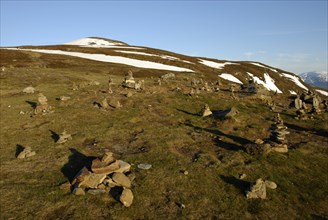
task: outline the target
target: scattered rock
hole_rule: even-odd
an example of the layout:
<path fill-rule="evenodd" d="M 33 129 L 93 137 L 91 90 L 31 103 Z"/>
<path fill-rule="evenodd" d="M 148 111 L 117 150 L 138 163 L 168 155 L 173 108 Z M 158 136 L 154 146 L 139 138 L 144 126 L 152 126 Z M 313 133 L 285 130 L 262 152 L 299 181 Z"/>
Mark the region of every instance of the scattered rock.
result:
<path fill-rule="evenodd" d="M 36 156 L 36 152 L 32 151 L 30 147 L 25 147 L 23 151 L 22 151 L 17 155 L 17 159 L 22 159 L 34 156 L 35 154 Z"/>
<path fill-rule="evenodd" d="M 60 96 L 59 99 L 61 101 L 66 101 L 72 98 L 69 97 L 67 96 Z"/>
<path fill-rule="evenodd" d="M 24 93 L 31 94 L 35 92 L 35 88 L 30 86 L 25 88 L 21 91 Z"/>
<path fill-rule="evenodd" d="M 175 78 L 175 74 L 173 73 L 168 73 L 166 74 L 161 76 L 161 79 L 165 80 L 170 79 L 174 79 Z"/>
<path fill-rule="evenodd" d="M 276 189 L 277 188 L 277 184 L 275 182 L 266 180 L 265 183 L 266 187 L 270 189 Z"/>
<path fill-rule="evenodd" d="M 124 189 L 120 197 L 120 200 L 125 207 L 130 207 L 132 205 L 133 199 L 133 194 L 131 190 L 129 189 Z"/>
<path fill-rule="evenodd" d="M 239 178 L 240 179 L 242 180 L 246 178 L 248 176 L 244 173 L 240 175 Z"/>
<path fill-rule="evenodd" d="M 71 134 L 67 134 L 66 130 L 65 132 L 64 130 L 59 136 L 59 138 L 56 143 L 58 144 L 62 144 L 68 141 L 68 140 L 72 140 L 72 138 Z"/>
<path fill-rule="evenodd" d="M 147 170 L 151 168 L 153 166 L 150 164 L 139 164 L 136 166 L 140 169 Z"/>
<path fill-rule="evenodd" d="M 263 144 L 265 142 L 261 139 L 256 139 L 255 142 L 257 144 Z"/>
<path fill-rule="evenodd" d="M 208 105 L 206 103 L 201 111 L 200 111 L 199 115 L 203 117 L 205 117 L 209 116 L 213 114 Z"/>
<path fill-rule="evenodd" d="M 256 180 L 256 183 L 251 186 L 250 191 L 246 192 L 246 197 L 249 199 L 255 199 L 257 198 L 266 199 L 266 185 L 262 179 L 261 178 Z"/>

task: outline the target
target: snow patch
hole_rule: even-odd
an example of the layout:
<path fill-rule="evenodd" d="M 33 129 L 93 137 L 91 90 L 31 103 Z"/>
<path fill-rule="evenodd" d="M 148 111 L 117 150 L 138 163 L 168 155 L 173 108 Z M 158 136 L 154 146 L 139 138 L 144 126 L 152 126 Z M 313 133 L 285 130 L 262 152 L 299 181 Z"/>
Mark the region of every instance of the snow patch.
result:
<path fill-rule="evenodd" d="M 323 90 L 316 89 L 316 91 L 323 95 L 328 96 L 328 92 Z"/>
<path fill-rule="evenodd" d="M 165 55 L 159 55 L 147 53 L 135 51 L 129 51 L 119 50 L 115 50 L 115 52 L 125 53 L 130 54 L 135 54 L 148 56 L 159 57 L 165 59 L 172 60 L 176 60 L 181 61 L 187 63 L 193 64 L 193 63 L 189 61 L 181 60 L 179 58 L 171 56 Z"/>
<path fill-rule="evenodd" d="M 199 59 L 200 60 L 199 63 L 200 63 L 207 66 L 218 69 L 222 69 L 225 65 L 240 65 L 237 63 L 226 62 L 224 63 L 219 63 L 212 61 L 207 60 Z"/>
<path fill-rule="evenodd" d="M 253 79 L 255 83 L 263 85 L 267 90 L 272 91 L 279 93 L 283 93 L 282 92 L 274 83 L 275 81 L 268 75 L 270 74 L 264 73 L 264 81 L 259 78 L 260 77 L 255 76 L 251 73 L 247 72 L 248 75 L 253 78 Z"/>
<path fill-rule="evenodd" d="M 266 66 L 262 65 L 258 63 L 253 63 L 255 62 L 251 63 L 252 64 L 260 67 L 269 69 L 274 72 L 278 73 L 278 71 L 276 69 L 270 68 Z"/>
<path fill-rule="evenodd" d="M 243 84 L 239 79 L 232 75 L 227 73 L 223 73 L 219 75 L 218 76 L 229 81 L 234 82 L 239 84 Z"/>
<path fill-rule="evenodd" d="M 297 95 L 297 93 L 295 91 L 291 90 L 289 90 L 290 94 L 293 95 Z"/>
<path fill-rule="evenodd" d="M 65 43 L 63 44 L 66 45 L 74 45 L 82 47 L 86 47 L 105 48 L 128 48 L 139 49 L 143 49 L 139 47 L 137 47 L 129 46 L 125 44 L 117 42 L 110 41 L 102 39 L 90 38 L 83 38 L 77 40 Z"/>
<path fill-rule="evenodd" d="M 304 90 L 308 90 L 308 88 L 301 83 L 299 78 L 296 76 L 291 75 L 286 73 L 282 73 L 283 76 L 291 80 L 292 81 L 298 86 L 304 89 Z"/>
<path fill-rule="evenodd" d="M 124 57 L 107 55 L 101 54 L 92 54 L 77 52 L 72 52 L 57 50 L 34 49 L 30 49 L 8 48 L 3 48 L 6 49 L 19 50 L 37 52 L 41 53 L 54 54 L 66 55 L 71 56 L 78 57 L 91 60 L 114 63 L 123 64 L 137 67 L 144 68 L 154 69 L 165 70 L 183 72 L 193 72 L 195 71 L 185 68 L 184 68 L 168 65 L 163 64 L 149 61 L 140 60 L 129 58 Z"/>

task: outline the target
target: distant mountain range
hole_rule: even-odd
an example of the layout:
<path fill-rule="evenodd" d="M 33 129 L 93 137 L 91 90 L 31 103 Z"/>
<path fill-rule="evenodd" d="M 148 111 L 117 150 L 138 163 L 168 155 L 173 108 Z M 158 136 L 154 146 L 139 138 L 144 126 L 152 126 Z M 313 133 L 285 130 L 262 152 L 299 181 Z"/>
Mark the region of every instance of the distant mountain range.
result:
<path fill-rule="evenodd" d="M 299 75 L 303 80 L 304 82 L 313 86 L 319 87 L 324 89 L 328 89 L 328 72 L 322 71 L 323 72 L 312 71 L 311 72 L 307 72 L 299 74 Z"/>

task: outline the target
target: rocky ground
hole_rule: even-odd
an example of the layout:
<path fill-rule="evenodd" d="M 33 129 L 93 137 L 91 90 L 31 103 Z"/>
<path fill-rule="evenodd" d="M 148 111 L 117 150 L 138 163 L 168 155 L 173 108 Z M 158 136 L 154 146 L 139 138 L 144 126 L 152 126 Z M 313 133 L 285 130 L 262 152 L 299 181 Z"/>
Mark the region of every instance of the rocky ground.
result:
<path fill-rule="evenodd" d="M 92 66 L 88 69 L 78 68 L 60 68 L 56 66 L 36 66 L 13 66 L 1 72 L 1 142 L 0 155 L 1 163 L 0 182 L 2 219 L 230 219 L 326 219 L 328 215 L 328 171 L 327 126 L 328 113 L 322 108 L 321 114 L 314 114 L 303 120 L 297 119 L 296 109 L 290 105 L 295 99 L 285 95 L 270 94 L 265 96 L 251 94 L 232 89 L 227 85 L 216 85 L 212 79 L 206 84 L 201 76 L 179 73 L 173 77 L 159 78 L 166 73 L 159 72 L 153 77 L 135 74 L 134 81 L 142 83 L 138 89 L 128 87 L 131 76 L 123 76 L 129 72 L 123 68 L 109 73 L 105 66 Z M 118 197 L 112 190 L 116 178 L 113 173 L 104 175 L 105 181 L 97 182 L 97 192 L 87 184 L 77 186 L 74 180 L 79 171 L 96 159 L 101 160 L 105 152 L 112 152 L 116 160 L 128 162 L 131 166 L 123 179 L 130 176 L 133 180 L 128 187 L 122 185 Z M 289 151 L 284 153 L 263 150 L 266 143 L 272 148 L 272 127 L 284 129 L 285 125 L 289 133 L 282 133 Z M 133 202 L 127 207 L 120 197 L 127 187 L 133 194 Z M 247 198 L 250 192 L 263 191 L 263 187 L 269 185 L 264 198 Z M 283 122 L 273 127 L 278 112 Z M 82 196 L 76 195 L 77 188 L 83 188 Z M 92 165 L 88 170 L 89 174 L 94 172 Z M 274 137 L 281 138 L 281 130 Z M 29 89 L 22 91 L 30 85 L 35 89 Z M 202 79 L 203 83 L 193 83 Z"/>

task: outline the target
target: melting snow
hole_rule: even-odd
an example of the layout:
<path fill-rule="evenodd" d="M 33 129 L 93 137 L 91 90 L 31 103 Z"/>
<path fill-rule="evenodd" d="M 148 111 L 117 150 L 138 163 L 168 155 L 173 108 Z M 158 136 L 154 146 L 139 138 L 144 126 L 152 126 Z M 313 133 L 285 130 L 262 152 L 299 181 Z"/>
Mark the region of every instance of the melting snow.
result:
<path fill-rule="evenodd" d="M 291 75 L 286 73 L 282 73 L 282 75 L 288 78 L 292 81 L 298 86 L 304 89 L 304 90 L 308 90 L 308 88 L 301 83 L 299 78 L 296 76 Z"/>
<path fill-rule="evenodd" d="M 237 63 L 226 62 L 224 63 L 219 63 L 212 61 L 207 60 L 199 59 L 200 60 L 199 62 L 204 65 L 214 68 L 218 69 L 222 69 L 225 65 L 240 65 Z"/>
<path fill-rule="evenodd" d="M 102 39 L 88 38 L 83 38 L 70 42 L 64 43 L 64 45 L 75 45 L 83 47 L 87 47 L 106 48 L 128 48 L 139 49 L 143 49 L 139 47 L 128 46 L 122 43 L 117 42 L 113 42 Z"/>
<path fill-rule="evenodd" d="M 220 77 L 227 80 L 240 84 L 243 84 L 239 79 L 232 75 L 227 73 L 222 73 L 224 74 L 217 75 Z"/>
<path fill-rule="evenodd" d="M 104 62 L 116 63 L 128 65 L 143 68 L 166 70 L 184 72 L 193 72 L 192 70 L 185 68 L 178 67 L 149 61 L 140 60 L 129 58 L 124 57 L 107 55 L 101 54 L 92 54 L 77 52 L 70 52 L 58 50 L 54 50 L 34 49 L 30 49 L 8 48 L 3 48 L 6 49 L 19 50 L 37 52 L 41 53 L 54 54 L 66 55 L 71 56 L 83 58 L 93 60 Z"/>
<path fill-rule="evenodd" d="M 181 60 L 179 58 L 171 56 L 165 55 L 159 55 L 147 53 L 135 51 L 130 51 L 118 50 L 114 50 L 117 52 L 131 54 L 135 54 L 149 56 L 160 57 L 164 59 L 175 60 L 184 61 L 182 62 L 193 64 L 193 63 L 189 61 Z"/>
<path fill-rule="evenodd" d="M 266 66 L 262 65 L 258 63 L 253 63 L 255 62 L 251 63 L 251 64 L 261 67 L 269 69 L 274 72 L 278 72 L 276 69 L 270 68 Z"/>
<path fill-rule="evenodd" d="M 289 90 L 290 94 L 294 95 L 298 95 L 297 94 L 295 91 L 291 90 Z"/>
<path fill-rule="evenodd" d="M 121 45 L 125 45 L 125 44 L 117 42 L 113 42 L 102 39 L 90 38 L 83 38 L 81 39 L 75 40 L 67 43 L 63 43 L 66 45 L 71 45 L 88 46 L 94 46 L 92 47 L 105 46 Z"/>
<path fill-rule="evenodd" d="M 158 56 L 156 55 L 147 53 L 135 51 L 127 51 L 119 50 L 115 50 L 115 52 L 125 53 L 130 54 L 135 54 L 149 56 Z"/>
<path fill-rule="evenodd" d="M 323 95 L 328 96 L 328 92 L 323 90 L 316 89 L 316 91 Z"/>
<path fill-rule="evenodd" d="M 259 78 L 255 76 L 251 73 L 247 72 L 247 74 L 253 78 L 254 82 L 258 83 L 256 84 L 260 84 L 262 85 L 267 89 L 270 91 L 273 91 L 278 93 L 282 93 L 282 92 L 274 83 L 275 81 L 268 75 L 270 74 L 264 73 L 264 81 Z"/>

